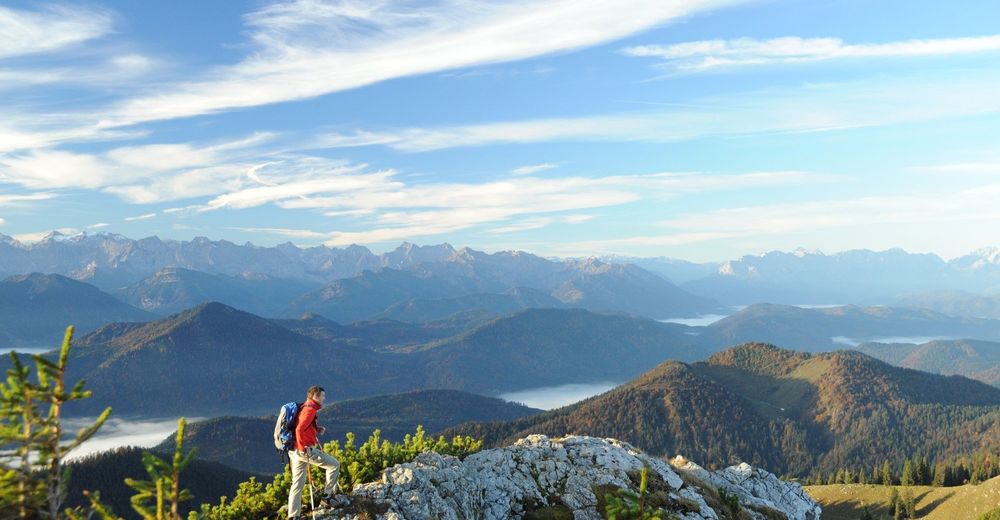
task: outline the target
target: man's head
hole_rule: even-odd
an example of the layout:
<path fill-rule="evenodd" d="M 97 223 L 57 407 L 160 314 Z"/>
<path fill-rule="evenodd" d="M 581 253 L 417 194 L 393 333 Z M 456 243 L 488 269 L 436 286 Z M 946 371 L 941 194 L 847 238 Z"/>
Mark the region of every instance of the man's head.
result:
<path fill-rule="evenodd" d="M 325 400 L 325 389 L 321 387 L 317 386 L 311 386 L 307 392 L 307 399 L 311 399 L 318 403 L 318 404 L 323 405 Z"/>

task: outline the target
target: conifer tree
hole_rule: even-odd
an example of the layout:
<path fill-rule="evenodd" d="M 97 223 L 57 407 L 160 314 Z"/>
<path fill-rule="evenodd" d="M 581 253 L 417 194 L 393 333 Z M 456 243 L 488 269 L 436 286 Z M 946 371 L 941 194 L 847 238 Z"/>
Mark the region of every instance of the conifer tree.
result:
<path fill-rule="evenodd" d="M 65 379 L 74 329 L 71 325 L 66 330 L 57 358 L 53 361 L 40 354 L 31 356 L 35 366 L 35 377 L 33 382 L 30 367 L 24 365 L 16 353 L 10 352 L 12 368 L 7 371 L 6 381 L 0 385 L 0 445 L 9 448 L 0 455 L 0 478 L 0 499 L 0 511 L 4 518 L 32 518 L 43 516 L 52 519 L 64 518 L 61 511 L 71 473 L 62 465 L 65 455 L 93 436 L 108 418 L 112 409 L 106 408 L 91 426 L 79 430 L 72 441 L 64 442 L 61 421 L 63 408 L 66 403 L 90 397 L 91 392 L 84 390 L 84 381 L 77 382 L 68 388 Z"/>
<path fill-rule="evenodd" d="M 893 481 L 892 470 L 889 461 L 885 460 L 881 470 L 881 484 L 888 486 L 893 485 Z"/>
<path fill-rule="evenodd" d="M 932 481 L 932 485 L 937 487 L 941 487 L 947 485 L 949 480 L 948 475 L 948 465 L 944 463 L 937 463 L 934 468 L 934 472 Z"/>
<path fill-rule="evenodd" d="M 143 454 L 143 465 L 151 480 L 139 481 L 129 478 L 125 483 L 139 492 L 131 498 L 133 507 L 145 520 L 180 520 L 179 503 L 192 498 L 190 491 L 180 488 L 180 475 L 193 459 L 198 448 L 193 449 L 184 456 L 183 451 L 183 441 L 186 422 L 182 417 L 178 423 L 174 455 L 170 463 L 149 452 Z M 168 514 L 165 509 L 167 501 L 170 506 Z"/>
<path fill-rule="evenodd" d="M 900 480 L 900 484 L 903 486 L 911 486 L 915 484 L 915 478 L 912 464 L 911 464 L 910 460 L 906 460 L 903 469 Z"/>
<path fill-rule="evenodd" d="M 932 482 L 933 476 L 931 467 L 928 461 L 927 457 L 922 457 L 919 468 L 919 480 L 921 485 L 930 485 Z"/>

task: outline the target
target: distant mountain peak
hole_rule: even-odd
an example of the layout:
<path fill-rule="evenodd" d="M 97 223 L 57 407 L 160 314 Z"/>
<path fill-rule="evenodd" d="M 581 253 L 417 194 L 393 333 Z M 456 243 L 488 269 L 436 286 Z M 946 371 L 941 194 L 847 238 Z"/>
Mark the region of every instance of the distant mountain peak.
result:
<path fill-rule="evenodd" d="M 808 249 L 801 247 L 795 249 L 792 253 L 793 255 L 801 258 L 807 256 L 825 256 L 821 250 L 817 249 Z"/>
<path fill-rule="evenodd" d="M 990 264 L 995 265 L 1000 264 L 1000 247 L 986 247 L 975 250 L 971 255 L 979 258 L 983 264 Z"/>

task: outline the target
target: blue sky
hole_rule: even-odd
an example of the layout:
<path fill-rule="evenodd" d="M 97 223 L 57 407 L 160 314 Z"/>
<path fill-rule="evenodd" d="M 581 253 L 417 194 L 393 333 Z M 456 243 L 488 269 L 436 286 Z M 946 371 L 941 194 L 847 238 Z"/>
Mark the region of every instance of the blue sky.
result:
<path fill-rule="evenodd" d="M 198 236 L 267 245 L 288 241 L 301 245 L 360 243 L 380 252 L 408 241 L 468 245 L 485 250 L 522 249 L 546 255 L 620 254 L 718 260 L 774 249 L 902 248 L 952 257 L 1000 242 L 1000 147 L 1000 5 L 996 2 L 867 1 L 567 0 L 501 2 L 318 1 L 293 2 L 5 2 L 0 11 L 0 232 L 30 242 L 53 230 L 187 239 Z"/>

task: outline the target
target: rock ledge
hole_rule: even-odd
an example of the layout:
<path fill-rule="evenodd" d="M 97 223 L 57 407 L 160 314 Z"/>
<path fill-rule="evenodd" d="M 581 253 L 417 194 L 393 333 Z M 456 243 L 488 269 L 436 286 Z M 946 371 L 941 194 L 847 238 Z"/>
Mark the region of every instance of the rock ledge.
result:
<path fill-rule="evenodd" d="M 326 511 L 316 518 L 355 520 L 367 519 L 412 520 L 432 518 L 444 520 L 476 519 L 495 520 L 530 518 L 573 518 L 577 520 L 602 520 L 599 503 L 604 493 L 620 488 L 637 490 L 640 470 L 648 465 L 650 498 L 678 519 L 698 520 L 727 518 L 733 516 L 719 494 L 739 497 L 739 507 L 755 520 L 820 520 L 821 509 L 798 484 L 786 482 L 765 471 L 743 464 L 712 472 L 681 458 L 669 462 L 645 454 L 625 442 L 581 436 L 552 439 L 542 435 L 532 435 L 507 447 L 481 451 L 463 460 L 430 452 L 419 455 L 414 461 L 384 470 L 381 481 L 355 487 L 350 505 L 338 511 Z"/>

